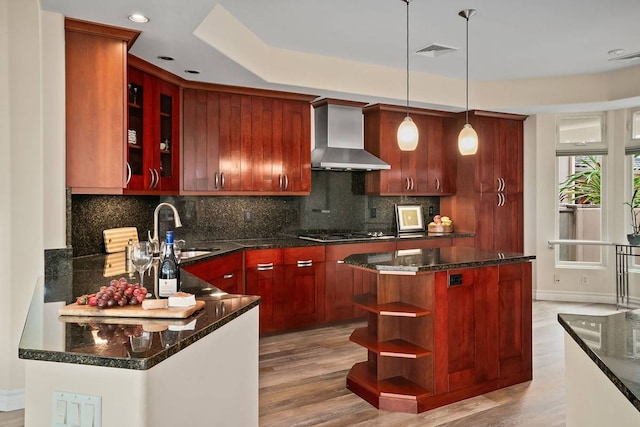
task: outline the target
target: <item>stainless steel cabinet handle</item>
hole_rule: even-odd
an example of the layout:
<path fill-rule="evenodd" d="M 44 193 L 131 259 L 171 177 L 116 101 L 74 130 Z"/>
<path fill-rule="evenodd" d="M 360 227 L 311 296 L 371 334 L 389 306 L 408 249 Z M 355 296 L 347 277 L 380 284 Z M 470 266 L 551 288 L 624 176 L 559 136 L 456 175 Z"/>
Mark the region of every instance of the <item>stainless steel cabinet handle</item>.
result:
<path fill-rule="evenodd" d="M 441 184 L 439 178 L 436 178 L 436 191 L 440 191 L 441 187 Z"/>
<path fill-rule="evenodd" d="M 414 180 L 411 176 L 410 180 L 411 184 L 411 190 L 414 190 Z"/>
<path fill-rule="evenodd" d="M 234 277 L 234 274 L 232 273 L 228 273 L 230 274 L 224 274 L 223 277 L 225 279 L 230 279 Z"/>
<path fill-rule="evenodd" d="M 343 264 L 345 263 L 344 260 L 337 260 L 336 263 L 339 264 Z"/>
<path fill-rule="evenodd" d="M 225 187 L 225 176 L 223 172 L 222 173 L 221 171 L 220 176 L 221 189 L 224 189 Z"/>
<path fill-rule="evenodd" d="M 288 190 L 289 185 L 288 174 L 285 174 L 284 177 L 285 182 L 284 187 L 285 190 Z"/>
<path fill-rule="evenodd" d="M 125 186 L 128 186 L 132 177 L 132 170 L 130 165 L 128 161 L 126 164 L 127 168 L 127 176 Z"/>
<path fill-rule="evenodd" d="M 407 177 L 406 180 L 405 190 L 409 191 L 411 189 L 410 178 L 411 177 Z"/>
<path fill-rule="evenodd" d="M 217 171 L 214 176 L 215 176 L 214 181 L 214 188 L 217 189 L 219 188 L 219 174 Z"/>
<path fill-rule="evenodd" d="M 283 188 L 283 175 L 281 174 L 278 175 L 279 185 L 279 189 L 282 190 Z"/>
<path fill-rule="evenodd" d="M 258 271 L 262 271 L 273 270 L 274 266 L 275 265 L 271 262 L 272 263 L 258 263 L 257 265 L 257 269 Z"/>
<path fill-rule="evenodd" d="M 311 267 L 313 263 L 313 261 L 311 260 L 298 260 L 297 263 L 297 267 Z"/>
<path fill-rule="evenodd" d="M 502 191 L 505 191 L 506 187 L 506 183 L 503 177 L 502 180 Z"/>
<path fill-rule="evenodd" d="M 156 175 L 156 180 L 154 188 L 157 188 L 159 184 L 160 180 L 160 175 L 157 169 L 154 169 L 155 177 Z"/>

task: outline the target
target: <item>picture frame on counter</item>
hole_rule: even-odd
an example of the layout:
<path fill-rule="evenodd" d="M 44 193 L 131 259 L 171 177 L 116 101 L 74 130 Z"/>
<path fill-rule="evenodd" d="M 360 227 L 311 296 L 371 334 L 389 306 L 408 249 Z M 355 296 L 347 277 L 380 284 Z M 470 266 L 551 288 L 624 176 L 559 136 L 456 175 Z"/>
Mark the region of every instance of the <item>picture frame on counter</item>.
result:
<path fill-rule="evenodd" d="M 413 204 L 396 204 L 395 207 L 397 230 L 398 234 L 408 232 L 414 233 L 419 232 L 425 232 L 425 226 L 422 206 Z"/>

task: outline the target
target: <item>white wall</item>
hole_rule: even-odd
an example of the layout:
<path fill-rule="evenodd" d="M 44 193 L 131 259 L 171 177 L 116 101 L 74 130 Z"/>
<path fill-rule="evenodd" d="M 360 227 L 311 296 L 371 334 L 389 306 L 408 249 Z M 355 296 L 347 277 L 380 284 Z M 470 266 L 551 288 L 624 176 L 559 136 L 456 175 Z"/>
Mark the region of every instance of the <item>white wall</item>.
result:
<path fill-rule="evenodd" d="M 7 256 L 0 257 L 0 270 L 4 273 L 0 286 L 0 341 L 5 344 L 0 347 L 0 411 L 23 407 L 24 365 L 17 355 L 17 349 L 28 307 L 37 278 L 43 274 L 43 248 L 48 247 L 64 247 L 65 228 L 64 187 L 64 153 L 64 97 L 59 90 L 64 90 L 64 56 L 60 53 L 63 41 L 62 17 L 46 13 L 40 14 L 38 0 L 0 0 L 0 110 L 0 149 L 3 154 L 0 158 L 0 196 L 3 202 L 0 206 L 0 231 Z M 42 102 L 46 95 L 53 101 L 53 105 Z M 41 43 L 52 49 L 45 52 Z M 46 81 L 43 77 L 43 70 L 47 70 Z"/>

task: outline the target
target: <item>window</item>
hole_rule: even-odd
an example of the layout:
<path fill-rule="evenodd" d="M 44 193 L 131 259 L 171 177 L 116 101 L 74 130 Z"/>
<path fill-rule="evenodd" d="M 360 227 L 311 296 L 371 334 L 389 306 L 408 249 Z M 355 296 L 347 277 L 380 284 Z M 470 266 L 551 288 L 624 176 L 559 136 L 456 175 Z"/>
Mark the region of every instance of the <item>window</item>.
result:
<path fill-rule="evenodd" d="M 560 116 L 557 121 L 557 136 L 556 147 L 558 190 L 557 231 L 559 240 L 576 240 L 603 241 L 602 189 L 604 165 L 606 161 L 607 148 L 604 136 L 604 114 L 588 114 L 577 116 Z M 556 253 L 557 264 L 570 264 L 574 263 L 598 265 L 603 264 L 603 253 L 601 245 L 582 245 L 581 244 L 559 244 Z"/>

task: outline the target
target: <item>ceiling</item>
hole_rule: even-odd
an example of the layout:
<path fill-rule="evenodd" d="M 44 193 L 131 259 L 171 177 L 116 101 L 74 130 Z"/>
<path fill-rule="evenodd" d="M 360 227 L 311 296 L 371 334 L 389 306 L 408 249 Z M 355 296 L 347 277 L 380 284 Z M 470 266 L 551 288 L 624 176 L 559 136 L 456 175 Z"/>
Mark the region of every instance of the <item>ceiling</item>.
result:
<path fill-rule="evenodd" d="M 325 96 L 348 96 L 348 90 L 296 85 L 295 79 L 281 80 L 272 77 L 272 71 L 255 64 L 278 60 L 284 55 L 299 55 L 300 60 L 337 60 L 360 67 L 365 72 L 380 67 L 404 70 L 406 66 L 406 3 L 401 0 L 149 0 L 41 0 L 41 9 L 58 12 L 70 17 L 140 30 L 141 34 L 130 52 L 186 79 L 225 84 L 298 91 Z M 457 15 L 461 9 L 474 8 L 479 12 L 469 20 L 469 76 L 471 83 L 566 76 L 607 72 L 640 65 L 640 59 L 613 61 L 608 52 L 614 49 L 624 49 L 623 55 L 640 52 L 640 35 L 636 22 L 640 14 L 640 1 L 636 0 L 440 0 L 412 0 L 410 4 L 410 67 L 413 72 L 463 81 L 465 77 L 465 20 Z M 432 43 L 458 48 L 452 52 L 434 57 L 412 54 Z M 244 43 L 260 46 L 266 54 L 262 58 L 232 54 Z M 126 18 L 135 11 L 151 18 L 147 24 L 136 24 Z M 174 61 L 161 61 L 159 55 L 172 56 Z M 198 70 L 200 75 L 185 74 L 185 69 Z M 213 33 L 213 42 L 202 34 Z"/>

